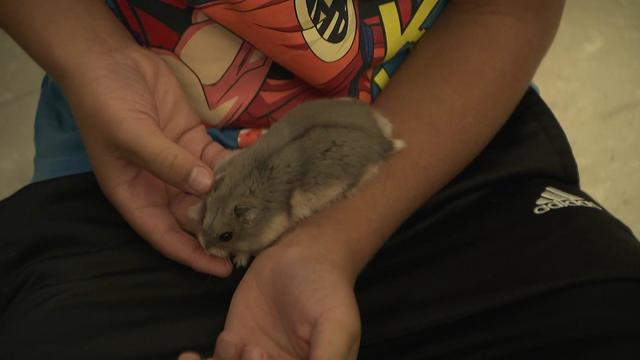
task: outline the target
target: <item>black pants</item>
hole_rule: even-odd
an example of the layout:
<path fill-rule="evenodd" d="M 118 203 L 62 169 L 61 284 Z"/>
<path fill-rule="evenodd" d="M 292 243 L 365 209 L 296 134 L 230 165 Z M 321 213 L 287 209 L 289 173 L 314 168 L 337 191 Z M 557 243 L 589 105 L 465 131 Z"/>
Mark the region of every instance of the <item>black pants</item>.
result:
<path fill-rule="evenodd" d="M 408 219 L 364 270 L 355 287 L 363 320 L 362 359 L 518 359 L 577 358 L 640 359 L 640 245 L 630 230 L 579 189 L 576 166 L 566 140 L 554 117 L 535 92 L 529 91 L 497 137 L 464 172 Z M 237 270 L 230 278 L 222 279 L 202 275 L 164 258 L 136 235 L 103 197 L 91 173 L 32 184 L 0 203 L 0 359 L 174 359 L 184 349 L 195 349 L 210 355 L 217 334 L 221 331 L 231 295 L 243 273 Z"/>

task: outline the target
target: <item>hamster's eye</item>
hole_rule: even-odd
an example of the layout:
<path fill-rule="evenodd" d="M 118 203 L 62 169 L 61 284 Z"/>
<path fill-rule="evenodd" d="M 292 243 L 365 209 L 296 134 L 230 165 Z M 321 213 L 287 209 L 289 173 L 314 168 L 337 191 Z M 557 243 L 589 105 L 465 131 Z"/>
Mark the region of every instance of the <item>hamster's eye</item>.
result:
<path fill-rule="evenodd" d="M 233 237 L 233 233 L 231 232 L 223 232 L 219 237 L 219 241 L 222 242 L 226 242 L 230 241 Z"/>

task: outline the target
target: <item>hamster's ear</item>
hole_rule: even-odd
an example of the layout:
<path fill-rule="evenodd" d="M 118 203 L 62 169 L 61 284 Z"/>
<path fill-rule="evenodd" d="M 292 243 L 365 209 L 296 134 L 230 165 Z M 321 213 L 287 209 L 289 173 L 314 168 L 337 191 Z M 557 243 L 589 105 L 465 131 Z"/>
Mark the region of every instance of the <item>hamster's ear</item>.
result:
<path fill-rule="evenodd" d="M 250 222 L 254 220 L 257 217 L 259 210 L 253 207 L 241 204 L 239 204 L 235 206 L 233 210 L 236 217 L 246 222 Z"/>

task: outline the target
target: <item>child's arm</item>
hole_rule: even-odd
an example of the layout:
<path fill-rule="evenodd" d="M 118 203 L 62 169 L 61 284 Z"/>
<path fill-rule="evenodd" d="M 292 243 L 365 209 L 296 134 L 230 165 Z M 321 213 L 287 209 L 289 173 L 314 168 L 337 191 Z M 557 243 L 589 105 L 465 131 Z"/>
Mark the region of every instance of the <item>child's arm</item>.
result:
<path fill-rule="evenodd" d="M 55 1 L 37 0 L 0 0 L 0 27 L 15 39 L 18 44 L 26 50 L 33 59 L 60 83 L 78 77 L 80 72 L 90 72 L 96 63 L 102 60 L 101 57 L 118 52 L 122 52 L 137 46 L 124 27 L 120 25 L 103 0 L 60 0 Z"/>
<path fill-rule="evenodd" d="M 313 227 L 313 233 L 328 234 L 323 241 L 308 241 L 315 245 L 330 248 L 332 254 L 344 256 L 343 261 L 351 265 L 357 274 L 387 238 L 410 214 L 447 183 L 478 155 L 508 118 L 529 85 L 536 69 L 551 43 L 559 23 L 564 2 L 556 0 L 533 1 L 523 0 L 452 0 L 431 30 L 427 33 L 376 100 L 374 107 L 387 116 L 394 125 L 394 136 L 406 141 L 407 147 L 390 158 L 381 168 L 378 175 L 363 185 L 355 196 L 311 218 L 306 227 Z M 305 225 L 299 229 L 300 237 L 290 236 L 291 241 L 304 241 Z"/>

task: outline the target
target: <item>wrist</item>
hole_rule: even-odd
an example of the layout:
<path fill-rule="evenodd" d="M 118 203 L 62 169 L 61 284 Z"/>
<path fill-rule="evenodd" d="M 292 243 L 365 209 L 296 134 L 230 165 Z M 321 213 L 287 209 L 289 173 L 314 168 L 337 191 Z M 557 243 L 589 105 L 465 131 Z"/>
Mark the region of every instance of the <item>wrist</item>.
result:
<path fill-rule="evenodd" d="M 66 94 L 76 91 L 81 91 L 88 89 L 85 87 L 102 83 L 105 78 L 110 78 L 117 74 L 121 74 L 124 69 L 129 69 L 132 78 L 137 76 L 142 71 L 153 69 L 152 62 L 147 58 L 153 54 L 148 54 L 150 51 L 133 42 L 127 44 L 123 43 L 117 46 L 113 44 L 96 44 L 86 51 L 81 58 L 62 63 L 57 68 L 55 72 L 50 73 Z"/>
<path fill-rule="evenodd" d="M 150 51 L 136 45 L 130 47 L 108 50 L 104 48 L 85 55 L 84 61 L 74 67 L 65 65 L 54 79 L 58 82 L 71 108 L 76 123 L 85 142 L 99 142 L 99 138 L 119 139 L 119 135 L 126 135 L 108 124 L 117 116 L 119 111 L 128 109 L 127 100 L 122 98 L 123 94 L 137 94 L 143 96 L 137 101 L 146 101 L 142 98 L 150 91 L 148 79 L 153 79 L 153 73 L 157 66 L 150 57 L 154 56 Z M 123 104 L 118 107 L 113 107 L 114 103 Z M 91 150 L 89 144 L 85 143 L 87 150 Z"/>
<path fill-rule="evenodd" d="M 344 246 L 345 242 L 333 242 L 337 238 L 326 236 L 323 231 L 302 226 L 297 226 L 283 236 L 272 248 L 276 248 L 280 250 L 281 254 L 281 260 L 286 262 L 288 259 L 298 263 L 302 259 L 304 263 L 324 264 L 327 267 L 338 273 L 353 287 L 359 274 L 362 269 L 354 259 L 353 253 L 348 246 Z M 268 248 L 263 251 L 269 251 L 272 249 Z"/>

